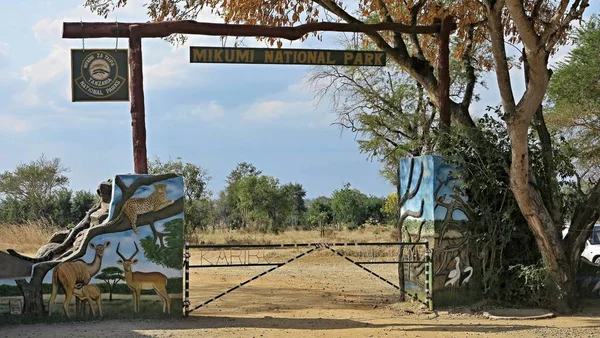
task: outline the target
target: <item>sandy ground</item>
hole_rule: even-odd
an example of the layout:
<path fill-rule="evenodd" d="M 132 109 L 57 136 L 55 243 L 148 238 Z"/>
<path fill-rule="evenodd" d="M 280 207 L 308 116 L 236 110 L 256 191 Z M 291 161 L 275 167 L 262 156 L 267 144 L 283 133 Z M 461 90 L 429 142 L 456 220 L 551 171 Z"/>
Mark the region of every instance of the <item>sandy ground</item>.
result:
<path fill-rule="evenodd" d="M 600 337 L 600 303 L 590 303 L 582 314 L 535 321 L 523 320 L 517 321 L 489 320 L 475 314 L 450 314 L 446 311 L 431 313 L 418 312 L 416 304 L 398 304 L 396 290 L 341 258 L 326 252 L 318 252 L 291 263 L 193 312 L 191 317 L 186 319 L 129 321 L 103 321 L 82 323 L 25 325 L 0 328 L 0 337 L 363 337 L 596 337 Z M 194 269 L 191 278 L 192 305 L 196 305 L 247 279 L 267 269 L 263 267 L 246 267 L 218 269 Z M 384 277 L 395 280 L 394 266 L 370 266 Z M 413 309 L 417 313 L 409 313 L 405 309 Z"/>

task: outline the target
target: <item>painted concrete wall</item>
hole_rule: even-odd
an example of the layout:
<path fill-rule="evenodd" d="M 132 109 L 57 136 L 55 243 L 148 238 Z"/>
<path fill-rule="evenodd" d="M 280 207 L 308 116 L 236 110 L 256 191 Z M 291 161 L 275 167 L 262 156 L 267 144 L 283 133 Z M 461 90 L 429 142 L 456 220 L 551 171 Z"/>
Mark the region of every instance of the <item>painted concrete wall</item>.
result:
<path fill-rule="evenodd" d="M 404 158 L 400 160 L 398 173 L 400 182 L 399 200 L 407 199 L 401 207 L 401 212 L 406 218 L 403 224 L 403 241 L 428 241 L 433 251 L 434 269 L 434 282 L 433 289 L 435 307 L 473 303 L 481 299 L 480 282 L 480 267 L 467 230 L 468 216 L 468 199 L 464 191 L 463 182 L 459 175 L 459 169 L 445 162 L 442 157 L 430 155 L 411 158 Z M 405 267 L 405 274 L 408 280 L 420 286 L 424 285 L 424 267 L 420 264 L 411 264 Z M 405 253 L 403 260 L 421 260 L 424 256 L 423 247 L 416 247 Z"/>
<path fill-rule="evenodd" d="M 85 253 L 80 258 L 64 261 L 48 271 L 40 280 L 45 312 L 50 311 L 51 318 L 62 318 L 66 316 L 63 306 L 68 294 L 72 294 L 67 310 L 71 318 L 76 320 L 82 316 L 100 315 L 100 308 L 103 317 L 116 318 L 182 316 L 182 271 L 184 238 L 183 179 L 175 175 L 117 175 L 113 181 L 109 216 L 102 223 L 83 230 L 78 238 L 91 237 L 85 247 Z M 19 276 L 4 276 L 0 281 L 0 316 L 7 316 L 8 307 L 15 308 L 13 316 L 25 312 L 28 303 L 16 282 L 23 277 L 21 272 Z M 134 293 L 131 289 L 141 280 L 145 280 L 144 290 L 140 294 L 139 310 L 135 313 Z M 115 213 L 115 209 L 126 210 L 136 210 L 140 219 L 135 232 L 131 224 L 130 213 L 124 212 Z M 75 307 L 76 299 L 81 299 L 90 296 L 91 305 L 85 304 L 86 311 L 77 312 Z M 31 276 L 22 279 L 27 283 L 35 282 Z M 143 219 L 153 219 L 151 223 L 144 223 Z M 32 272 L 39 265 L 48 263 L 35 263 Z M 54 289 L 57 293 L 51 305 Z M 86 232 L 98 234 L 88 236 Z M 93 294 L 99 292 L 99 298 Z"/>

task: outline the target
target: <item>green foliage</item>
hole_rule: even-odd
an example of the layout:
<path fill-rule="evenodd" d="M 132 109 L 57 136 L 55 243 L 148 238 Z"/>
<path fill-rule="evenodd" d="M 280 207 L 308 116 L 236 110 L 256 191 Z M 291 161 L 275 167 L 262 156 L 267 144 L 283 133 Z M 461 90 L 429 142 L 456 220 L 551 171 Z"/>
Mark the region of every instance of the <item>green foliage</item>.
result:
<path fill-rule="evenodd" d="M 64 174 L 69 169 L 61 165 L 59 158 L 49 160 L 42 154 L 38 159 L 27 164 L 18 165 L 13 171 L 6 171 L 0 175 L 0 222 L 21 223 L 28 221 L 35 221 L 44 220 L 55 224 L 64 226 L 79 221 L 80 212 L 72 210 L 76 202 L 78 208 L 90 208 L 94 200 L 79 201 L 73 198 L 73 192 L 66 187 L 69 180 Z"/>
<path fill-rule="evenodd" d="M 377 203 L 370 202 L 370 198 L 357 189 L 353 189 L 350 184 L 345 184 L 343 188 L 333 192 L 331 200 L 331 207 L 333 214 L 333 218 L 335 223 L 348 225 L 352 229 L 364 224 L 371 215 L 368 213 L 373 211 L 373 209 L 377 209 L 377 214 L 373 216 L 380 218 L 381 211 L 380 210 L 382 206 L 376 207 Z"/>
<path fill-rule="evenodd" d="M 98 200 L 98 196 L 88 191 L 81 190 L 76 192 L 72 197 L 71 204 L 71 211 L 72 219 L 76 222 L 82 219 L 94 203 Z"/>
<path fill-rule="evenodd" d="M 321 196 L 312 201 L 307 211 L 307 218 L 308 224 L 321 227 L 325 225 L 331 224 L 333 220 L 333 212 L 331 206 L 331 202 L 329 198 Z"/>
<path fill-rule="evenodd" d="M 581 27 L 576 30 L 573 39 L 574 47 L 565 60 L 558 63 L 558 67 L 552 76 L 548 91 L 549 106 L 548 123 L 562 132 L 576 150 L 576 157 L 581 168 L 594 168 L 596 174 L 600 166 L 600 69 L 598 65 L 600 61 L 600 16 L 594 15 Z"/>
<path fill-rule="evenodd" d="M 182 269 L 183 259 L 183 253 L 182 248 L 184 244 L 184 232 L 182 219 L 178 218 L 165 223 L 163 232 L 165 235 L 165 246 L 161 247 L 159 243 L 151 236 L 144 238 L 140 241 L 145 253 L 146 258 L 155 263 L 163 266 L 167 268 L 178 269 Z"/>
<path fill-rule="evenodd" d="M 212 211 L 211 192 L 207 189 L 207 185 L 211 178 L 206 170 L 199 166 L 191 163 L 183 162 L 183 159 L 179 157 L 175 160 L 170 158 L 164 163 L 160 158 L 156 157 L 149 164 L 149 173 L 154 174 L 176 173 L 182 177 L 184 182 L 184 191 L 185 203 L 184 207 L 186 230 L 191 231 L 198 229 L 205 229 L 210 224 L 212 224 L 214 215 Z"/>
<path fill-rule="evenodd" d="M 486 114 L 477 123 L 477 128 L 468 131 L 457 129 L 452 132 L 447 148 L 441 149 L 447 160 L 463 169 L 457 175 L 463 178 L 466 191 L 469 198 L 468 206 L 471 217 L 468 232 L 475 244 L 475 249 L 482 263 L 484 291 L 485 297 L 521 304 L 535 303 L 542 300 L 539 293 L 523 292 L 532 286 L 535 280 L 517 272 L 512 266 L 533 266 L 539 263 L 541 259 L 535 240 L 526 222 L 510 189 L 509 180 L 509 170 L 511 158 L 510 142 L 504 124 Z M 554 144 L 555 163 L 559 176 L 567 177 L 573 173 L 573 167 L 569 160 L 568 148 L 558 142 Z M 536 175 L 540 175 L 543 168 L 540 145 L 535 135 L 531 133 L 529 145 L 532 166 Z M 572 204 L 568 194 L 562 194 L 566 205 Z M 562 189 L 569 190 L 569 182 L 562 182 Z M 532 269 L 528 268 L 523 270 L 531 273 Z"/>
<path fill-rule="evenodd" d="M 109 300 L 113 300 L 113 294 L 115 286 L 118 282 L 124 280 L 124 275 L 122 270 L 118 267 L 106 267 L 101 270 L 100 274 L 96 275 L 95 278 L 104 281 L 104 282 L 108 289 L 109 295 Z"/>

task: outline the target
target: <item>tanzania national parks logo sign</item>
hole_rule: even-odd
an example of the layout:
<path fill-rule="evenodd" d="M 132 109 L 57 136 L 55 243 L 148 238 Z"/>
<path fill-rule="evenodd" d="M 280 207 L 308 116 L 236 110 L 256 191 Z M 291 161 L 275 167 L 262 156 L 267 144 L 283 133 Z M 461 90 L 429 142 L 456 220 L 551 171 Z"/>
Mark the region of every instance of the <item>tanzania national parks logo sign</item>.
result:
<path fill-rule="evenodd" d="M 128 51 L 125 49 L 118 50 L 110 49 L 105 50 L 95 49 L 89 49 L 83 50 L 71 49 L 72 77 L 72 101 L 129 101 L 129 88 L 128 81 L 129 77 L 128 60 Z"/>

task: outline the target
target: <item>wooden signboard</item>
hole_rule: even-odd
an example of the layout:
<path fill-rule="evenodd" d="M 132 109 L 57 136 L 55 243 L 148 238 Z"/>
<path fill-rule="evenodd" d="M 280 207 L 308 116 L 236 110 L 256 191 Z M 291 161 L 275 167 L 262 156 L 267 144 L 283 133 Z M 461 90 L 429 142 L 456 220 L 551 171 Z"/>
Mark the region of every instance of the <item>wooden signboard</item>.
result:
<path fill-rule="evenodd" d="M 190 49 L 190 63 L 202 63 L 267 64 L 306 65 L 358 66 L 386 66 L 386 52 L 370 51 L 332 50 L 298 49 L 241 48 L 201 47 L 192 47 Z"/>
<path fill-rule="evenodd" d="M 100 101 L 129 101 L 129 80 L 128 49 L 122 49 L 118 50 L 112 49 L 71 49 L 71 68 L 72 102 Z"/>

